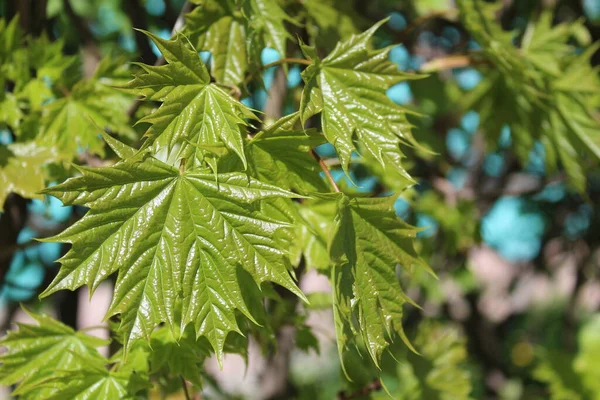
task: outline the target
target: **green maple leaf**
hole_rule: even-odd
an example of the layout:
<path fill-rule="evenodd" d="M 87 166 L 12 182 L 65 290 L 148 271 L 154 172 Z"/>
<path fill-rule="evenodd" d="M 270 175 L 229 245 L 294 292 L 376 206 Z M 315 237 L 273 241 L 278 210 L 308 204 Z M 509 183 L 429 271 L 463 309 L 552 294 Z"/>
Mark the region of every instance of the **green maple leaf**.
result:
<path fill-rule="evenodd" d="M 597 134 L 600 124 L 593 111 L 596 103 L 595 97 L 600 87 L 597 71 L 591 64 L 591 58 L 599 45 L 590 46 L 580 54 L 570 40 L 583 29 L 582 21 L 552 25 L 553 18 L 550 12 L 543 12 L 538 19 L 529 24 L 522 41 L 522 47 L 518 49 L 513 46 L 511 33 L 504 31 L 495 20 L 496 5 L 472 0 L 459 0 L 457 4 L 465 26 L 483 48 L 484 52 L 493 65 L 485 79 L 467 98 L 464 107 L 478 110 L 488 138 L 493 146 L 497 141 L 505 124 L 510 126 L 516 154 L 524 165 L 528 162 L 531 150 L 537 140 L 544 145 L 547 171 L 552 174 L 560 164 L 569 177 L 569 184 L 580 192 L 585 191 L 586 162 L 581 162 L 582 156 L 597 164 L 600 159 L 600 138 Z M 505 98 L 513 99 L 506 103 Z"/>
<path fill-rule="evenodd" d="M 16 193 L 26 198 L 43 198 L 38 194 L 45 186 L 44 182 L 45 174 L 43 166 L 60 158 L 59 152 L 53 147 L 47 147 L 41 146 L 34 142 L 28 142 L 24 143 L 16 143 L 5 146 L 0 146 L 0 180 L 2 184 L 0 187 L 0 211 L 3 211 L 3 205 L 7 195 L 12 192 Z"/>
<path fill-rule="evenodd" d="M 248 160 L 248 172 L 260 180 L 274 184 L 285 189 L 298 191 L 302 193 L 317 192 L 325 192 L 329 189 L 320 175 L 321 169 L 310 151 L 317 146 L 325 142 L 323 136 L 314 129 L 303 130 L 299 123 L 299 113 L 293 113 L 278 120 L 255 135 L 245 146 L 245 150 Z M 238 170 L 243 166 L 231 158 L 222 160 L 222 168 L 233 171 Z"/>
<path fill-rule="evenodd" d="M 301 252 L 305 258 L 307 267 L 325 271 L 329 270 L 330 264 L 330 259 L 327 247 L 330 234 L 333 228 L 333 222 L 336 210 L 336 206 L 330 201 L 326 201 L 319 199 L 308 200 L 298 207 L 298 211 L 301 216 L 297 225 L 296 234 L 296 240 L 297 250 Z"/>
<path fill-rule="evenodd" d="M 464 363 L 467 358 L 466 340 L 457 327 L 450 325 L 443 325 L 426 319 L 419 326 L 414 343 L 421 354 L 408 353 L 407 358 L 411 365 L 415 376 L 420 383 L 419 389 L 422 398 L 446 400 L 454 399 L 459 400 L 468 400 L 472 389 L 471 385 L 470 374 Z"/>
<path fill-rule="evenodd" d="M 347 40 L 338 44 L 334 50 L 323 60 L 318 59 L 315 50 L 303 45 L 303 52 L 314 62 L 302 73 L 305 83 L 300 106 L 301 117 L 303 122 L 316 111 L 320 111 L 322 128 L 325 137 L 336 149 L 343 168 L 347 172 L 352 152 L 357 150 L 367 152 L 390 172 L 394 172 L 407 181 L 412 182 L 411 178 L 401 165 L 403 154 L 400 149 L 400 144 L 418 145 L 411 135 L 411 126 L 406 119 L 407 110 L 395 104 L 386 96 L 386 90 L 397 83 L 417 77 L 398 70 L 397 66 L 388 60 L 389 48 L 378 50 L 370 49 L 370 40 L 374 33 L 386 20 L 383 20 L 361 35 L 353 35 Z M 317 107 L 313 111 L 310 106 L 311 102 Z"/>
<path fill-rule="evenodd" d="M 18 127 L 23 116 L 22 112 L 18 105 L 17 98 L 11 93 L 3 93 L 3 98 L 0 99 L 0 123 L 4 123 L 9 126 L 13 128 L 17 128 Z"/>
<path fill-rule="evenodd" d="M 0 358 L 0 383 L 4 385 L 18 384 L 14 394 L 29 398 L 43 399 L 52 398 L 57 391 L 56 387 L 45 385 L 48 379 L 52 379 L 58 374 L 67 373 L 86 368 L 89 364 L 103 363 L 103 357 L 97 352 L 96 348 L 107 344 L 106 341 L 77 332 L 65 325 L 45 315 L 33 313 L 27 312 L 39 325 L 17 324 L 18 330 L 9 332 L 0 342 L 0 346 L 5 347 L 7 351 Z"/>
<path fill-rule="evenodd" d="M 300 297 L 305 298 L 291 278 L 286 253 L 277 246 L 276 233 L 288 226 L 262 212 L 262 207 L 269 199 L 296 197 L 293 193 L 237 173 L 214 175 L 195 171 L 181 171 L 146 154 L 141 154 L 110 167 L 94 169 L 81 168 L 82 176 L 45 190 L 68 204 L 80 204 L 91 209 L 85 217 L 50 240 L 72 244 L 71 250 L 59 260 L 62 266 L 57 276 L 41 296 L 47 296 L 61 289 L 73 290 L 85 284 L 93 290 L 112 273 L 118 272 L 113 299 L 107 315 L 121 314 L 126 349 L 138 338 L 147 338 L 159 323 L 166 322 L 172 329 L 182 331 L 189 324 L 194 324 L 197 336 L 206 336 L 220 359 L 227 334 L 232 331 L 241 333 L 236 320 L 236 310 L 254 322 L 238 280 L 239 268 L 245 270 L 258 284 L 268 281 L 284 286 Z"/>
<path fill-rule="evenodd" d="M 235 1 L 229 0 L 220 1 L 216 0 L 208 0 L 203 2 L 191 12 L 185 15 L 186 25 L 185 32 L 198 50 L 211 52 L 211 73 L 217 82 L 229 85 L 240 85 L 248 68 L 246 45 L 246 20 L 236 6 Z"/>
<path fill-rule="evenodd" d="M 114 371 L 108 371 L 102 362 L 86 364 L 84 369 L 67 373 L 56 373 L 44 383 L 45 385 L 60 388 L 56 393 L 45 398 L 45 400 L 55 400 L 70 399 L 77 400 L 100 399 L 135 399 L 128 389 L 130 379 L 130 375 Z"/>
<path fill-rule="evenodd" d="M 467 358 L 466 338 L 459 328 L 451 324 L 444 324 L 425 318 L 418 326 L 414 343 L 420 354 L 409 351 L 404 347 L 395 345 L 389 350 L 392 354 L 383 360 L 384 375 L 383 382 L 390 387 L 395 387 L 390 394 L 394 399 L 403 400 L 429 399 L 434 400 L 469 400 L 472 389 L 470 372 L 465 362 Z M 381 392 L 375 399 L 382 400 L 390 395 Z"/>
<path fill-rule="evenodd" d="M 166 152 L 165 159 L 193 158 L 189 165 L 198 165 L 207 155 L 211 157 L 216 154 L 213 148 L 226 148 L 235 153 L 242 161 L 245 167 L 247 162 L 244 152 L 244 143 L 246 120 L 256 118 L 248 108 L 232 97 L 216 84 L 210 83 L 210 76 L 207 69 L 196 52 L 190 48 L 185 38 L 180 35 L 172 40 L 164 40 L 150 33 L 146 32 L 160 50 L 168 64 L 163 66 L 140 65 L 145 72 L 137 76 L 126 86 L 130 91 L 143 96 L 147 100 L 161 101 L 162 105 L 154 112 L 138 121 L 152 124 L 146 144 L 155 153 Z"/>
<path fill-rule="evenodd" d="M 413 247 L 413 241 L 417 229 L 405 223 L 396 216 L 393 208 L 394 198 L 350 198 L 343 194 L 337 194 L 338 209 L 333 237 L 330 244 L 330 252 L 333 265 L 331 278 L 334 288 L 334 314 L 339 352 L 341 358 L 349 343 L 353 340 L 356 330 L 352 319 L 356 319 L 364 343 L 375 365 L 379 366 L 381 356 L 390 343 L 391 338 L 396 334 L 410 347 L 402 326 L 403 304 L 407 302 L 414 304 L 404 293 L 396 276 L 396 264 L 409 272 L 416 266 L 428 268 L 418 257 Z"/>
<path fill-rule="evenodd" d="M 171 375 L 175 376 L 180 375 L 198 387 L 202 387 L 201 376 L 201 366 L 205 358 L 210 356 L 210 350 L 197 341 L 193 333 L 188 328 L 181 339 L 177 339 L 170 330 L 163 327 L 153 332 L 150 343 L 151 351 L 150 357 L 151 373 L 155 373 L 166 367 Z"/>
<path fill-rule="evenodd" d="M 328 49 L 333 49 L 339 41 L 348 39 L 351 35 L 361 33 L 357 26 L 361 19 L 356 13 L 352 4 L 341 0 L 307 0 L 302 3 L 306 10 L 308 22 L 306 28 L 315 45 Z"/>
<path fill-rule="evenodd" d="M 250 20 L 249 25 L 248 34 L 250 38 L 250 44 L 251 48 L 249 53 L 253 53 L 252 48 L 259 51 L 265 47 L 275 48 L 283 58 L 287 54 L 286 47 L 286 41 L 292 38 L 285 26 L 285 22 L 295 22 L 282 8 L 279 0 L 250 0 L 246 2 L 246 14 Z"/>
<path fill-rule="evenodd" d="M 82 150 L 86 150 L 94 154 L 104 155 L 104 143 L 99 133 L 106 129 L 134 138 L 136 134 L 128 124 L 128 117 L 123 111 L 127 106 L 129 98 L 102 84 L 95 79 L 78 82 L 67 96 L 56 100 L 45 107 L 41 123 L 43 127 L 39 135 L 40 144 L 50 146 L 56 146 L 71 156 Z"/>

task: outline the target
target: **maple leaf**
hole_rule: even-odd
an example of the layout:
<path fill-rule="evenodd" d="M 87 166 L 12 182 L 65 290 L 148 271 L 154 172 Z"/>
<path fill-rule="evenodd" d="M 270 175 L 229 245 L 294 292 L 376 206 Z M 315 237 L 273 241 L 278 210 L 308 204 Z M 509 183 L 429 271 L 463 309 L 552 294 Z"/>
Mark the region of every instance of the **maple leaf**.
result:
<path fill-rule="evenodd" d="M 485 54 L 493 64 L 488 73 L 487 79 L 474 90 L 464 103 L 465 108 L 474 108 L 480 111 L 481 121 L 491 142 L 496 144 L 505 125 L 510 126 L 516 155 L 525 166 L 528 162 L 531 151 L 537 140 L 543 145 L 548 173 L 554 172 L 560 164 L 569 177 L 569 185 L 583 193 L 586 188 L 586 169 L 581 161 L 582 154 L 595 164 L 600 160 L 600 139 L 597 134 L 600 124 L 592 110 L 596 103 L 595 97 L 600 87 L 597 69 L 592 66 L 591 59 L 599 45 L 591 46 L 580 54 L 570 41 L 575 32 L 583 27 L 582 22 L 564 23 L 553 26 L 552 12 L 546 11 L 529 24 L 520 49 L 515 48 L 512 41 L 512 33 L 504 31 L 496 21 L 497 5 L 469 0 L 460 0 L 456 3 L 465 26 L 483 48 Z M 506 102 L 507 97 L 513 101 Z"/>
<path fill-rule="evenodd" d="M 0 340 L 0 345 L 8 350 L 0 358 L 0 383 L 6 385 L 18 384 L 14 393 L 29 398 L 51 398 L 53 394 L 57 392 L 57 387 L 43 385 L 48 380 L 59 374 L 84 368 L 92 363 L 103 363 L 102 358 L 95 348 L 108 344 L 106 341 L 75 331 L 69 327 L 45 315 L 26 311 L 39 325 L 17 323 L 17 331 L 9 331 L 7 335 Z"/>
<path fill-rule="evenodd" d="M 107 168 L 80 168 L 82 176 L 44 190 L 67 204 L 83 205 L 91 209 L 85 217 L 50 240 L 72 244 L 71 250 L 59 260 L 62 266 L 57 276 L 41 296 L 47 296 L 61 289 L 73 290 L 85 284 L 93 290 L 112 273 L 118 272 L 113 299 L 107 315 L 121 314 L 126 348 L 137 338 L 148 338 L 153 329 L 162 321 L 181 331 L 189 324 L 194 324 L 197 336 L 206 336 L 220 359 L 228 332 L 240 332 L 235 316 L 236 309 L 253 322 L 238 280 L 238 266 L 248 272 L 257 284 L 268 281 L 282 285 L 300 297 L 305 298 L 290 276 L 286 252 L 279 248 L 275 239 L 276 232 L 288 226 L 262 212 L 262 203 L 269 199 L 296 197 L 293 193 L 248 177 L 239 172 L 214 175 L 196 171 L 181 171 L 141 152 L 134 157 Z"/>
<path fill-rule="evenodd" d="M 299 123 L 299 113 L 293 113 L 278 120 L 257 133 L 245 146 L 245 150 L 248 160 L 248 172 L 258 179 L 278 186 L 285 189 L 297 191 L 301 193 L 328 191 L 328 187 L 319 175 L 321 169 L 310 151 L 317 146 L 325 142 L 324 137 L 314 129 L 303 130 Z M 240 171 L 241 166 L 237 160 L 230 158 L 223 158 L 219 167 L 229 171 Z"/>
<path fill-rule="evenodd" d="M 121 94 L 93 79 L 78 82 L 67 96 L 54 101 L 45 108 L 41 123 L 43 127 L 39 135 L 39 141 L 42 145 L 59 147 L 70 158 L 77 153 L 85 150 L 95 154 L 104 155 L 104 143 L 100 135 L 104 128 L 133 138 L 137 136 L 128 123 L 128 117 L 123 111 L 129 99 Z"/>
<path fill-rule="evenodd" d="M 23 116 L 22 112 L 18 105 L 17 99 L 13 94 L 9 93 L 3 93 L 3 98 L 0 97 L 0 123 L 4 123 L 9 126 L 13 128 L 17 128 L 18 127 Z"/>
<path fill-rule="evenodd" d="M 240 85 L 248 68 L 246 45 L 246 23 L 245 19 L 236 6 L 235 1 L 229 0 L 218 1 L 214 0 L 209 0 L 204 2 L 185 16 L 186 23 L 184 32 L 198 50 L 211 52 L 211 73 L 217 82 L 229 85 Z"/>
<path fill-rule="evenodd" d="M 405 223 L 396 216 L 393 208 L 394 198 L 350 198 L 343 194 L 336 195 L 338 207 L 334 234 L 330 244 L 330 254 L 333 265 L 331 279 L 334 286 L 334 314 L 340 358 L 355 334 L 353 319 L 355 315 L 365 345 L 374 363 L 378 366 L 383 351 L 388 347 L 392 332 L 396 333 L 408 346 L 412 348 L 402 328 L 403 304 L 407 302 L 414 304 L 404 293 L 396 276 L 395 268 L 397 264 L 409 272 L 416 266 L 429 269 L 418 257 L 413 247 L 413 242 L 417 229 Z"/>
<path fill-rule="evenodd" d="M 302 122 L 320 110 L 322 130 L 326 138 L 336 149 L 343 168 L 347 173 L 352 152 L 358 150 L 367 152 L 390 171 L 394 171 L 404 180 L 412 182 L 411 178 L 401 165 L 403 154 L 400 149 L 400 144 L 408 144 L 418 146 L 411 133 L 411 127 L 406 118 L 407 110 L 395 104 L 386 96 L 386 90 L 397 83 L 418 77 L 400 71 L 396 65 L 387 59 L 390 48 L 372 50 L 369 45 L 370 40 L 374 33 L 386 20 L 375 25 L 367 31 L 358 35 L 353 35 L 347 40 L 339 43 L 333 51 L 323 60 L 318 58 L 313 48 L 303 45 L 303 53 L 314 62 L 303 73 L 303 78 L 306 84 L 302 94 L 300 109 Z M 309 106 L 312 102 L 315 106 L 314 110 Z M 355 144 L 355 140 L 359 143 L 359 150 Z"/>
<path fill-rule="evenodd" d="M 342 0 L 307 0 L 301 3 L 306 8 L 307 14 L 307 18 L 310 23 L 306 24 L 306 28 L 314 43 L 320 47 L 324 47 L 329 50 L 334 48 L 338 41 L 347 39 L 352 35 L 361 32 L 357 27 L 357 22 L 362 22 L 351 4 Z"/>
<path fill-rule="evenodd" d="M 45 187 L 44 181 L 45 175 L 43 166 L 60 158 L 59 153 L 54 147 L 46 147 L 38 145 L 36 142 L 27 142 L 25 143 L 16 143 L 5 146 L 0 146 L 0 180 L 2 184 L 0 187 L 0 211 L 2 211 L 4 202 L 8 194 L 13 192 L 27 198 L 43 198 L 37 193 Z"/>
<path fill-rule="evenodd" d="M 151 114 L 140 119 L 138 123 L 146 122 L 152 124 L 146 145 L 155 153 L 166 152 L 165 159 L 191 159 L 190 166 L 200 164 L 206 155 L 215 156 L 215 148 L 225 148 L 234 152 L 242 161 L 245 167 L 247 162 L 244 152 L 244 128 L 248 123 L 244 120 L 256 118 L 249 108 L 236 100 L 217 85 L 212 83 L 207 69 L 196 52 L 190 48 L 189 44 L 183 36 L 179 35 L 172 40 L 164 40 L 148 32 L 145 32 L 157 45 L 168 64 L 163 66 L 140 65 L 145 72 L 136 76 L 125 88 L 142 96 L 147 100 L 161 101 L 162 105 Z"/>
<path fill-rule="evenodd" d="M 189 329 L 185 331 L 183 337 L 179 339 L 173 336 L 171 331 L 163 327 L 154 331 L 151 337 L 150 346 L 152 350 L 150 355 L 151 373 L 155 373 L 159 371 L 163 368 L 167 368 L 172 375 L 180 375 L 198 387 L 202 387 L 201 376 L 201 366 L 205 358 L 210 357 L 209 349 L 199 343 Z"/>
<path fill-rule="evenodd" d="M 250 0 L 246 2 L 245 12 L 249 17 L 248 37 L 250 45 L 249 54 L 253 54 L 253 50 L 257 50 L 269 47 L 277 50 L 281 57 L 285 57 L 286 53 L 286 41 L 292 38 L 285 26 L 285 21 L 296 23 L 281 7 L 280 1 L 276 0 Z M 253 61 L 258 61 L 259 57 L 259 53 L 257 53 L 256 60 Z"/>

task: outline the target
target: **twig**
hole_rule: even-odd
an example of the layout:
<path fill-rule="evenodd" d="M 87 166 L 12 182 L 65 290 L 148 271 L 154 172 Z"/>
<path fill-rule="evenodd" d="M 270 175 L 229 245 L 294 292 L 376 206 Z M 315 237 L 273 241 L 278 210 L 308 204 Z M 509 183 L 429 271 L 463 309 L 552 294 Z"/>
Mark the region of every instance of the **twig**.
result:
<path fill-rule="evenodd" d="M 470 57 L 466 55 L 452 55 L 452 56 L 437 58 L 430 61 L 422 65 L 420 69 L 421 72 L 431 72 L 449 69 L 462 68 L 470 65 L 472 61 Z"/>
<path fill-rule="evenodd" d="M 355 391 L 350 393 L 342 392 L 338 393 L 337 400 L 348 400 L 360 398 L 368 395 L 372 392 L 381 390 L 382 386 L 380 379 L 376 379 L 366 386 Z"/>
<path fill-rule="evenodd" d="M 433 72 L 457 68 L 463 68 L 472 65 L 486 65 L 491 66 L 492 64 L 486 59 L 482 58 L 478 52 L 471 52 L 473 53 L 462 55 L 453 55 L 434 59 L 422 65 L 419 72 Z"/>
<path fill-rule="evenodd" d="M 313 150 L 311 150 L 311 154 L 319 164 L 325 175 L 336 193 L 340 193 L 340 190 L 332 176 L 330 171 L 324 160 L 320 158 L 320 156 Z"/>
<path fill-rule="evenodd" d="M 179 376 L 181 380 L 183 390 L 186 400 L 191 400 L 191 397 L 188 391 L 188 389 L 186 381 L 182 375 L 179 375 Z"/>

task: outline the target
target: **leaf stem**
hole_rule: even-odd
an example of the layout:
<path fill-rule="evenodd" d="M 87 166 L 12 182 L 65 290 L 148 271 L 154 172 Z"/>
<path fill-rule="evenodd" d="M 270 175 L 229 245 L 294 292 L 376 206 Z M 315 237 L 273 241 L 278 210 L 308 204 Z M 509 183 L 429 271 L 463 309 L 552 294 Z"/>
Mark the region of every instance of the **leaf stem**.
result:
<path fill-rule="evenodd" d="M 319 164 L 324 173 L 335 192 L 339 194 L 340 190 L 335 181 L 328 167 L 323 159 L 313 150 L 311 150 L 311 154 Z"/>
<path fill-rule="evenodd" d="M 191 400 L 191 397 L 188 391 L 187 383 L 182 375 L 179 375 L 182 385 L 183 390 L 185 397 L 186 400 Z"/>

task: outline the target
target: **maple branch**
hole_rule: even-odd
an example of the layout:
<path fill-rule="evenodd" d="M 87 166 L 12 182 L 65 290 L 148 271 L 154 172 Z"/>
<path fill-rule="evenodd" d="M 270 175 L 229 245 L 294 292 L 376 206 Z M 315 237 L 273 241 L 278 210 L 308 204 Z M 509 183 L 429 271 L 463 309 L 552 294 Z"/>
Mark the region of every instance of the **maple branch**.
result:
<path fill-rule="evenodd" d="M 183 390 L 185 397 L 186 400 L 191 400 L 191 397 L 188 391 L 187 383 L 182 375 L 179 375 L 179 376 L 181 380 Z"/>
<path fill-rule="evenodd" d="M 327 165 L 323 159 L 318 155 L 314 149 L 312 151 L 311 149 L 311 154 L 319 164 L 325 175 L 336 193 L 337 193 L 341 192 L 335 181 Z"/>
<path fill-rule="evenodd" d="M 442 70 L 458 68 L 462 68 L 470 65 L 472 61 L 470 57 L 466 55 L 454 55 L 450 56 L 444 57 L 434 59 L 422 65 L 420 69 L 423 72 L 433 72 Z"/>
<path fill-rule="evenodd" d="M 459 55 L 453 55 L 434 59 L 422 65 L 419 72 L 433 72 L 445 70 L 447 69 L 462 68 L 472 65 L 479 65 L 490 64 L 488 60 L 477 58 L 477 51 L 471 54 Z"/>

